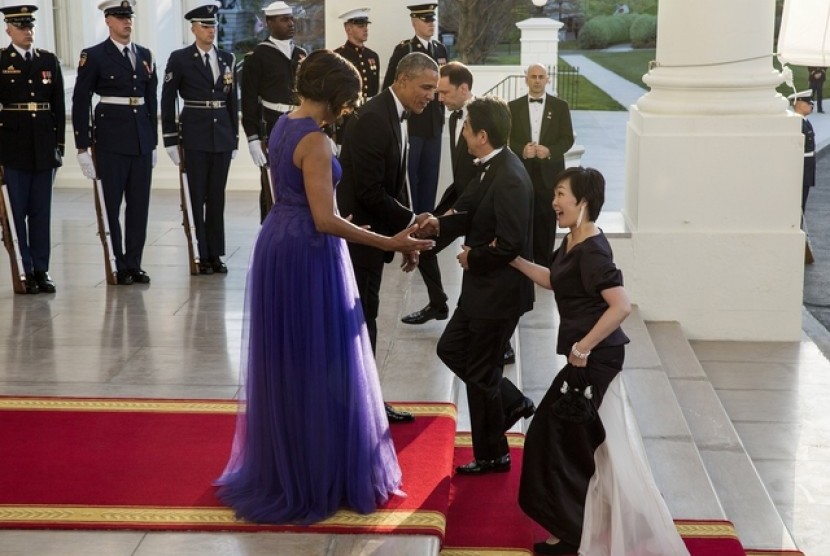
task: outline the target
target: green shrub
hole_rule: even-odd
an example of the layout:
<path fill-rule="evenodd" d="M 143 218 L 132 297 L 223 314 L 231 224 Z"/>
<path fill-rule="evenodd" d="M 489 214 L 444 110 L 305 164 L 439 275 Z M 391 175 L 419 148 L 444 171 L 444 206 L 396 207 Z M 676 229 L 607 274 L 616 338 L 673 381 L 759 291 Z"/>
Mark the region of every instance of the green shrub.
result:
<path fill-rule="evenodd" d="M 579 36 L 579 42 L 580 48 L 587 49 L 605 48 L 610 45 L 625 43 L 630 42 L 630 28 L 633 22 L 638 16 L 635 14 L 625 14 L 605 16 L 598 16 L 587 21 L 580 31 Z"/>
<path fill-rule="evenodd" d="M 578 44 L 581 49 L 602 49 L 608 47 L 608 42 L 607 35 L 604 30 L 602 24 L 598 21 L 599 17 L 594 19 L 588 20 L 580 30 L 578 38 Z"/>
<path fill-rule="evenodd" d="M 630 30 L 630 39 L 631 43 L 634 48 L 655 48 L 657 35 L 657 18 L 653 15 L 639 14 L 632 24 Z"/>

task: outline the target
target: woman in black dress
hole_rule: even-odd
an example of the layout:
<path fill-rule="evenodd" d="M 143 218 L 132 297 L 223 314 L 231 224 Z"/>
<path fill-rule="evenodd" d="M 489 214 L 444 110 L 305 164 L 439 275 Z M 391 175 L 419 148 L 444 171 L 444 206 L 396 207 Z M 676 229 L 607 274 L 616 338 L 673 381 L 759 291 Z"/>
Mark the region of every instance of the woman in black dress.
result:
<path fill-rule="evenodd" d="M 551 533 L 551 538 L 533 545 L 539 554 L 573 554 L 596 555 L 651 554 L 663 556 L 688 553 L 653 482 L 633 420 L 627 413 L 625 397 L 618 376 L 624 365 L 624 345 L 630 341 L 619 326 L 632 310 L 619 269 L 615 266 L 609 242 L 595 223 L 604 202 L 604 177 L 592 168 L 568 168 L 559 175 L 552 204 L 560 227 L 571 230 L 554 254 L 550 269 L 519 258 L 511 264 L 543 288 L 553 289 L 560 317 L 557 352 L 567 357 L 567 365 L 558 373 L 539 406 L 526 435 L 519 501 L 524 512 Z M 611 434 L 607 417 L 614 423 L 614 443 L 605 433 Z M 636 508 L 628 497 L 627 488 L 638 498 Z M 608 397 L 608 412 L 602 403 Z"/>

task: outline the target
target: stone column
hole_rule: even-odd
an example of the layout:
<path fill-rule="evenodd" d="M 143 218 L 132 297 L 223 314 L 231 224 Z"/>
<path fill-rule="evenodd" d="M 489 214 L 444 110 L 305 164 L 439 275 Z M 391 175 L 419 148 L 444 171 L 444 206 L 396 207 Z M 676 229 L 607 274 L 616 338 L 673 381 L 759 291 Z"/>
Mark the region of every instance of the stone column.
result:
<path fill-rule="evenodd" d="M 515 23 L 521 33 L 521 43 L 520 64 L 524 71 L 532 63 L 541 63 L 550 68 L 555 68 L 558 64 L 558 53 L 559 31 L 565 25 L 558 21 L 544 17 L 535 17 Z M 557 90 L 556 77 L 555 73 L 551 75 L 550 89 L 554 95 Z"/>
<path fill-rule="evenodd" d="M 772 64 L 774 16 L 774 0 L 737 0 L 725 3 L 714 0 L 691 2 L 660 2 L 656 64 L 643 79 L 651 89 L 631 108 L 627 134 L 625 218 L 632 231 L 630 268 L 626 268 L 626 283 L 646 320 L 678 320 L 690 338 L 771 341 L 778 340 L 797 341 L 800 335 L 805 235 L 800 230 L 802 143 L 799 118 L 787 111 L 788 102 L 774 89 L 783 80 Z"/>

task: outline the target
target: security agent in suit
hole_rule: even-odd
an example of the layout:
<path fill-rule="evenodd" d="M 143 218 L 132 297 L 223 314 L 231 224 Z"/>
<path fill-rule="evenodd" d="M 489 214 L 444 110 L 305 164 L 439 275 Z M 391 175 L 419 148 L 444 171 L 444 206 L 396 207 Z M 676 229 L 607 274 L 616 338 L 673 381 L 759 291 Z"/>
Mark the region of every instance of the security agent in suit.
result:
<path fill-rule="evenodd" d="M 26 293 L 54 293 L 56 288 L 48 273 L 50 257 L 50 217 L 52 190 L 56 169 L 61 166 L 64 148 L 65 112 L 63 79 L 59 62 L 54 54 L 33 47 L 36 5 L 11 5 L 18 0 L 6 0 L 0 10 L 5 15 L 6 32 L 12 40 L 10 46 L 0 50 L 0 162 L 3 168 L 26 278 Z"/>
<path fill-rule="evenodd" d="M 265 147 L 271 130 L 281 115 L 294 109 L 297 101 L 293 90 L 296 71 L 299 64 L 307 55 L 305 50 L 295 45 L 292 39 L 295 32 L 293 9 L 283 1 L 275 1 L 262 9 L 270 37 L 259 43 L 250 54 L 245 57 L 240 84 L 241 98 L 242 125 L 247 138 L 250 155 L 255 164 L 260 167 L 268 165 Z M 261 222 L 267 216 L 265 192 L 260 193 L 260 208 Z"/>
<path fill-rule="evenodd" d="M 449 118 L 449 151 L 452 163 L 453 183 L 449 185 L 435 209 L 433 214 L 442 215 L 447 213 L 464 191 L 467 185 L 477 174 L 474 162 L 474 157 L 468 150 L 466 140 L 461 132 L 466 110 L 466 105 L 473 97 L 472 91 L 473 75 L 465 65 L 459 62 L 450 62 L 439 69 L 438 97 L 440 102 L 452 112 Z M 402 317 L 401 322 L 408 324 L 423 324 L 433 319 L 444 320 L 448 317 L 447 296 L 443 289 L 440 270 L 435 250 L 431 250 L 421 255 L 418 268 L 427 289 L 429 302 L 425 307 Z"/>
<path fill-rule="evenodd" d="M 199 248 L 200 274 L 227 273 L 227 268 L 220 258 L 225 252 L 224 216 L 225 192 L 230 162 L 235 155 L 238 142 L 238 113 L 233 54 L 215 47 L 217 2 L 206 3 L 202 0 L 195 0 L 198 5 L 183 16 L 191 22 L 191 30 L 195 37 L 194 45 L 172 52 L 166 67 L 161 102 L 163 140 L 168 154 L 176 165 L 180 164 L 178 146 L 181 140 L 192 203 L 194 224 Z M 182 109 L 177 119 L 177 97 L 181 97 Z"/>
<path fill-rule="evenodd" d="M 152 171 L 156 163 L 157 127 L 157 78 L 154 59 L 150 50 L 131 42 L 135 0 L 104 0 L 97 5 L 103 12 L 110 35 L 105 41 L 81 51 L 73 97 L 72 117 L 79 164 L 85 176 L 90 179 L 100 178 L 108 217 L 119 285 L 150 282 L 150 277 L 141 267 L 148 217 Z M 94 128 L 89 126 L 92 94 L 101 96 L 94 110 Z M 125 227 L 123 238 L 119 218 L 122 200 L 125 201 Z M 93 164 L 89 149 L 94 142 L 97 163 Z"/>
<path fill-rule="evenodd" d="M 410 149 L 408 167 L 408 172 L 414 211 L 419 213 L 431 210 L 435 204 L 440 165 L 442 128 L 444 121 L 444 107 L 435 97 L 421 114 L 412 114 L 409 123 L 409 133 Z M 432 38 L 435 31 L 435 11 L 438 3 L 431 3 L 406 6 L 410 11 L 411 21 L 416 34 L 413 38 L 402 41 L 395 48 L 389 62 L 383 85 L 384 89 L 391 85 L 396 76 L 396 68 L 400 60 L 406 55 L 412 52 L 424 53 L 436 61 L 439 67 L 447 63 L 448 53 L 445 46 Z"/>
<path fill-rule="evenodd" d="M 503 350 L 522 314 L 531 309 L 533 302 L 533 284 L 509 264 L 515 257 L 531 255 L 533 187 L 521 160 L 507 148 L 510 126 L 510 112 L 506 102 L 495 97 L 477 98 L 468 104 L 463 134 L 483 173 L 477 183 L 473 180 L 456 203 L 452 214 L 429 218 L 423 231 L 435 233 L 442 246 L 460 236 L 467 236 L 458 260 L 465 272 L 457 307 L 437 345 L 437 355 L 466 385 L 470 413 L 474 460 L 455 469 L 457 473 L 474 475 L 509 471 L 511 463 L 505 431 L 507 427 L 503 407 L 524 396 L 503 374 Z"/>
<path fill-rule="evenodd" d="M 397 76 L 392 86 L 365 103 L 348 122 L 340 158 L 343 172 L 337 191 L 338 208 L 341 215 L 351 216 L 353 223 L 359 226 L 369 226 L 375 232 L 391 236 L 409 226 L 412 222 L 425 220 L 428 214 L 418 216 L 410 209 L 405 177 L 406 167 L 407 135 L 405 131 L 408 112 L 421 113 L 434 97 L 438 81 L 438 67 L 432 59 L 422 53 L 413 53 L 403 58 L 397 67 Z M 362 244 L 348 243 L 349 250 L 361 303 L 373 351 L 376 349 L 379 296 L 384 263 L 392 262 L 392 254 Z M 392 423 L 413 420 L 411 415 L 391 410 L 387 405 L 387 415 Z M 404 260 L 404 270 L 412 270 L 417 262 L 417 254 Z"/>
<path fill-rule="evenodd" d="M 530 93 L 509 103 L 513 123 L 510 136 L 510 149 L 521 157 L 533 183 L 535 196 L 533 261 L 540 265 L 550 266 L 556 230 L 556 218 L 552 206 L 553 191 L 557 174 L 564 169 L 564 154 L 575 143 L 569 109 L 566 102 L 545 93 L 545 88 L 550 79 L 544 65 L 536 63 L 529 66 L 525 78 Z"/>
<path fill-rule="evenodd" d="M 793 104 L 793 109 L 795 113 L 801 116 L 802 120 L 801 125 L 801 129 L 804 136 L 804 160 L 802 186 L 802 213 L 805 211 L 807 199 L 811 187 L 815 186 L 816 166 L 815 152 L 816 148 L 815 141 L 815 134 L 811 123 L 808 121 L 807 116 L 813 112 L 813 101 L 811 97 L 812 91 L 803 91 L 789 96 Z"/>
<path fill-rule="evenodd" d="M 365 46 L 368 36 L 368 26 L 371 22 L 369 18 L 370 8 L 357 8 L 341 13 L 338 17 L 344 21 L 344 29 L 348 38 L 345 44 L 334 50 L 354 65 L 362 79 L 362 88 L 360 102 L 364 102 L 378 94 L 379 88 L 380 59 L 377 53 Z M 348 122 L 348 115 L 341 124 L 335 126 L 333 138 L 337 144 L 341 146 L 345 127 Z"/>

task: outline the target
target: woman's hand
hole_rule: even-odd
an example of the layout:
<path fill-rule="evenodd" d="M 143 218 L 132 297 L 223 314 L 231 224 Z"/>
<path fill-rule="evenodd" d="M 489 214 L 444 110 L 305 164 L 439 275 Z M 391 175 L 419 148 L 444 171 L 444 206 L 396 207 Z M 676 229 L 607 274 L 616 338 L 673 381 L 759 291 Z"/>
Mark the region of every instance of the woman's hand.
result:
<path fill-rule="evenodd" d="M 389 238 L 389 246 L 388 250 L 398 251 L 404 253 L 409 253 L 417 251 L 423 251 L 432 249 L 435 243 L 433 240 L 423 239 L 418 239 L 412 236 L 419 228 L 418 223 L 414 224 L 403 230 L 397 234 Z"/>

